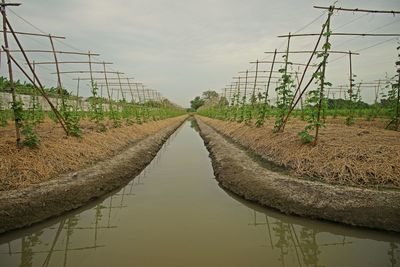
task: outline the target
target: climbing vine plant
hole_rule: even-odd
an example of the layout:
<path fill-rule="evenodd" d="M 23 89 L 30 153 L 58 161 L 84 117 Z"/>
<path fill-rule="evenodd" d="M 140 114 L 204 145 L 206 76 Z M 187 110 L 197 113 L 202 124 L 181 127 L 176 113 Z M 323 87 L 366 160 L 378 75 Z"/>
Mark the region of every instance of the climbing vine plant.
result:
<path fill-rule="evenodd" d="M 280 83 L 275 89 L 277 96 L 277 110 L 275 115 L 275 119 L 274 130 L 276 132 L 280 131 L 281 127 L 282 127 L 284 118 L 288 111 L 290 107 L 289 107 L 291 100 L 293 97 L 293 90 L 295 86 L 294 81 L 291 75 L 287 72 L 288 66 L 292 64 L 292 63 L 288 61 L 288 54 L 283 55 L 285 62 L 285 67 L 278 70 L 282 75 L 280 79 Z"/>
<path fill-rule="evenodd" d="M 97 131 L 102 132 L 106 131 L 107 129 L 104 123 L 104 118 L 103 103 L 103 99 L 99 97 L 98 96 L 98 88 L 96 83 L 92 83 L 91 90 L 92 96 L 89 100 L 90 108 L 90 114 L 89 118 L 93 121 L 94 121 L 97 126 Z"/>
<path fill-rule="evenodd" d="M 389 123 L 386 127 L 388 129 L 395 130 L 399 130 L 400 126 L 400 53 L 398 53 L 398 59 L 395 64 L 396 64 L 397 70 L 397 76 L 398 80 L 397 83 L 387 83 L 388 93 L 388 98 L 387 98 L 389 106 L 389 110 L 391 119 Z M 400 52 L 400 46 L 397 47 L 398 52 Z"/>
<path fill-rule="evenodd" d="M 314 145 L 317 143 L 319 130 L 320 128 L 325 126 L 325 124 L 321 118 L 321 111 L 325 109 L 327 105 L 326 100 L 324 96 L 324 90 L 326 86 L 333 86 L 330 82 L 326 81 L 326 72 L 327 60 L 329 56 L 329 51 L 331 48 L 331 43 L 329 42 L 329 38 L 333 32 L 330 29 L 330 19 L 333 12 L 332 6 L 329 11 L 328 16 L 327 23 L 322 26 L 327 29 L 323 34 L 325 37 L 325 42 L 322 47 L 323 52 L 317 52 L 317 58 L 322 58 L 322 62 L 319 64 L 322 66 L 322 70 L 313 73 L 313 76 L 316 81 L 318 88 L 309 92 L 308 95 L 307 103 L 310 109 L 306 117 L 307 124 L 304 129 L 298 133 L 302 141 L 306 143 L 313 143 Z M 315 129 L 315 134 L 313 135 L 309 132 Z"/>

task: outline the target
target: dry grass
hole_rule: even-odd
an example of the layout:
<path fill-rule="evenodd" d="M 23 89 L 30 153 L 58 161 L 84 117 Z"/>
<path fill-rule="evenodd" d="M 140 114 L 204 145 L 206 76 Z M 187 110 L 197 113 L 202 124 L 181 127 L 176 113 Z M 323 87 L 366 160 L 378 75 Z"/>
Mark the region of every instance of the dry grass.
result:
<path fill-rule="evenodd" d="M 265 159 L 290 170 L 293 175 L 313 177 L 329 183 L 337 184 L 400 187 L 400 132 L 390 131 L 364 125 L 353 126 L 349 127 L 342 124 L 329 124 L 320 131 L 319 142 L 317 146 L 302 144 L 297 134 L 304 128 L 304 122 L 293 119 L 287 125 L 284 133 L 272 134 L 273 123 L 271 119 L 263 128 L 258 128 L 234 122 L 229 122 L 202 117 L 202 120 L 220 132 L 226 135 L 242 145 L 250 149 Z"/>
<path fill-rule="evenodd" d="M 84 133 L 82 138 L 66 137 L 60 127 L 49 121 L 42 124 L 38 130 L 42 142 L 38 149 L 33 149 L 25 148 L 17 149 L 15 145 L 15 138 L 13 135 L 13 129 L 11 126 L 0 131 L 0 191 L 25 187 L 34 183 L 39 183 L 54 178 L 59 174 L 77 170 L 101 160 L 105 159 L 118 153 L 129 145 L 138 141 L 182 119 L 182 117 L 177 117 L 154 122 L 150 122 L 140 125 L 124 126 L 120 128 L 111 129 L 104 133 L 99 133 L 94 130 L 94 125 L 89 122 L 83 122 L 82 126 Z"/>

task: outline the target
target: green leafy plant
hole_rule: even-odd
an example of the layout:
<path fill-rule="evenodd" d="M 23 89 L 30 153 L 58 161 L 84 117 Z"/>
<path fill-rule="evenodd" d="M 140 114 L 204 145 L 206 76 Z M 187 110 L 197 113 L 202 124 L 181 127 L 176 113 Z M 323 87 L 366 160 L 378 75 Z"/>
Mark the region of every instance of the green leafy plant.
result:
<path fill-rule="evenodd" d="M 389 123 L 386 127 L 388 129 L 395 130 L 399 130 L 400 124 L 400 55 L 398 52 L 398 59 L 395 64 L 396 64 L 397 70 L 397 83 L 389 84 L 387 84 L 388 89 L 388 96 L 389 110 L 391 118 L 390 122 Z M 398 46 L 396 50 L 400 51 L 400 46 Z"/>
<path fill-rule="evenodd" d="M 8 123 L 7 124 L 8 119 L 7 112 L 6 108 L 4 107 L 3 100 L 1 96 L 1 93 L 0 95 L 0 127 L 6 127 Z"/>
<path fill-rule="evenodd" d="M 398 94 L 399 88 L 398 84 L 392 84 L 391 82 L 387 82 L 386 87 L 388 89 L 387 100 L 387 105 L 388 111 L 390 115 L 390 122 L 387 126 L 386 128 L 392 130 L 396 130 L 399 128 L 400 120 L 398 112 Z"/>
<path fill-rule="evenodd" d="M 24 139 L 22 142 L 23 145 L 28 147 L 31 148 L 36 148 L 38 147 L 40 143 L 40 139 L 36 133 L 34 132 L 33 125 L 28 123 L 23 124 L 23 125 L 21 133 L 24 135 Z"/>
<path fill-rule="evenodd" d="M 36 121 L 32 121 L 32 117 L 26 112 L 24 112 L 23 107 L 23 102 L 20 100 L 16 100 L 16 101 L 12 103 L 12 108 L 14 112 L 15 119 L 18 124 L 18 127 L 21 128 L 21 132 L 24 137 L 23 142 L 22 140 L 22 145 L 32 148 L 34 148 L 38 147 L 40 143 L 40 139 L 34 130 L 35 122 Z"/>
<path fill-rule="evenodd" d="M 353 74 L 352 76 L 353 76 L 350 80 L 351 84 L 350 87 L 348 91 L 348 99 L 349 97 L 348 106 L 348 113 L 345 120 L 345 124 L 349 126 L 354 124 L 355 120 L 355 107 L 357 100 L 357 91 L 354 91 L 353 88 L 357 85 L 354 83 L 357 76 L 358 75 Z"/>
<path fill-rule="evenodd" d="M 96 83 L 92 83 L 91 90 L 92 96 L 89 100 L 89 109 L 90 113 L 89 118 L 92 122 L 93 120 L 97 126 L 97 131 L 101 132 L 105 132 L 107 129 L 104 122 L 105 114 L 104 116 L 103 105 L 103 98 L 98 97 L 98 88 Z"/>
<path fill-rule="evenodd" d="M 287 56 L 285 54 L 283 57 L 285 60 L 285 67 L 278 70 L 282 74 L 279 82 L 281 83 L 275 89 L 277 96 L 277 112 L 275 113 L 275 117 L 274 132 L 279 132 L 283 124 L 284 117 L 287 113 L 290 107 L 289 107 L 291 100 L 294 96 L 293 94 L 293 90 L 295 86 L 294 84 L 294 80 L 291 75 L 287 73 L 288 64 L 289 65 L 293 64 L 287 60 Z"/>
<path fill-rule="evenodd" d="M 327 21 L 322 27 L 327 29 L 323 34 L 325 37 L 325 42 L 322 47 L 323 52 L 317 52 L 317 58 L 322 58 L 322 62 L 320 64 L 322 67 L 321 71 L 314 72 L 313 77 L 315 80 L 318 88 L 309 92 L 308 95 L 307 103 L 310 109 L 309 113 L 306 116 L 306 120 L 308 124 L 305 126 L 304 130 L 298 133 L 302 141 L 306 143 L 311 143 L 311 142 L 315 145 L 318 139 L 318 134 L 320 128 L 325 126 L 324 122 L 321 118 L 321 111 L 325 110 L 327 105 L 326 100 L 324 96 L 324 89 L 328 86 L 332 86 L 331 83 L 326 81 L 326 72 L 327 60 L 329 56 L 329 50 L 331 49 L 331 45 L 329 41 L 329 38 L 332 33 L 330 29 L 330 16 L 332 15 L 333 9 L 330 9 Z M 310 132 L 311 130 L 315 130 L 315 135 L 311 135 Z"/>

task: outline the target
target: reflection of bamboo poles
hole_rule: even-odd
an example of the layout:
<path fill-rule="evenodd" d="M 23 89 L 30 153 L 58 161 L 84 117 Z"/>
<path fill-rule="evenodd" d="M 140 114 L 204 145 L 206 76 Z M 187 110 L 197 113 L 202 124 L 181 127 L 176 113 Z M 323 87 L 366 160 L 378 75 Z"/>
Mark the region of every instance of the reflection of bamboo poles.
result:
<path fill-rule="evenodd" d="M 66 267 L 67 263 L 67 259 L 69 243 L 70 235 L 72 235 L 73 231 L 71 231 L 70 227 L 71 222 L 71 218 L 68 219 L 67 228 L 67 236 L 66 240 L 65 245 L 64 257 L 63 266 Z"/>
<path fill-rule="evenodd" d="M 21 255 L 21 264 L 28 263 L 26 264 L 31 265 L 34 255 L 39 254 L 47 254 L 42 265 L 43 266 L 49 266 L 51 259 L 55 252 L 64 252 L 63 265 L 66 266 L 68 262 L 68 255 L 70 251 L 75 251 L 90 250 L 106 246 L 97 244 L 98 236 L 98 230 L 109 229 L 114 229 L 119 227 L 111 224 L 111 216 L 112 210 L 117 209 L 126 208 L 125 201 L 125 197 L 129 195 L 134 195 L 132 192 L 134 184 L 134 180 L 130 184 L 129 193 L 126 192 L 128 191 L 125 186 L 121 192 L 110 197 L 110 206 L 105 206 L 98 204 L 95 209 L 94 226 L 87 227 L 77 226 L 80 218 L 73 216 L 67 219 L 63 219 L 59 222 L 58 227 L 48 227 L 44 229 L 51 230 L 56 229 L 54 237 L 49 248 L 50 249 L 32 251 L 36 244 L 45 243 L 42 241 L 32 241 L 35 236 L 40 237 L 43 232 L 36 233 L 20 238 L 22 247 L 19 251 L 13 251 L 12 249 L 11 242 L 8 242 L 8 252 L 0 252 L 0 255 L 5 254 L 10 256 L 17 255 Z M 75 230 L 94 230 L 94 242 L 92 246 L 70 247 L 71 243 L 71 239 Z M 61 234 L 64 229 L 66 237 L 65 247 L 60 249 L 56 249 L 56 245 L 60 239 Z M 99 226 L 101 221 L 102 213 L 103 208 L 108 210 L 108 220 L 106 226 Z M 113 206 L 112 200 L 118 196 L 122 197 L 118 206 Z"/>
<path fill-rule="evenodd" d="M 296 233 L 294 228 L 292 224 L 288 224 L 289 227 L 288 227 L 294 247 L 294 249 L 296 253 L 296 257 L 298 261 L 300 267 L 301 265 L 301 264 L 299 256 L 297 249 L 296 243 L 297 241 L 297 243 L 302 254 L 304 260 L 304 253 L 302 247 L 298 244 L 300 244 Z M 293 235 L 295 236 L 296 240 L 296 242 L 295 243 L 295 238 L 294 240 Z M 293 229 L 293 234 L 292 232 Z"/>
<path fill-rule="evenodd" d="M 68 251 L 78 251 L 90 249 L 93 249 L 101 247 L 105 247 L 105 245 L 98 245 L 96 246 L 88 246 L 73 248 L 69 248 Z M 49 250 L 40 250 L 32 252 L 33 255 L 38 254 L 50 253 L 49 252 Z M 11 252 L 11 255 L 16 255 L 26 253 L 23 251 L 19 251 L 15 252 Z M 54 249 L 53 252 L 62 252 L 65 250 L 63 249 Z M 7 253 L 0 253 L 0 255 L 5 254 L 9 254 Z"/>
<path fill-rule="evenodd" d="M 94 249 L 100 247 L 105 247 L 105 245 L 98 245 L 96 246 L 88 246 L 73 248 L 69 248 L 68 251 L 78 251 L 90 249 Z M 40 250 L 32 252 L 33 256 L 35 254 L 40 254 L 49 253 L 49 250 Z M 18 251 L 16 252 L 12 252 L 12 254 L 10 255 L 22 254 L 25 252 L 23 251 Z M 63 249 L 54 249 L 53 252 L 62 252 L 65 250 Z M 4 254 L 5 253 L 0 253 L 0 254 Z"/>
<path fill-rule="evenodd" d="M 131 183 L 130 181 L 130 185 L 129 194 L 130 194 L 135 195 L 133 194 L 132 194 L 132 190 L 134 185 L 133 180 Z"/>
<path fill-rule="evenodd" d="M 249 209 L 252 210 L 251 221 L 248 225 L 255 226 L 265 226 L 266 235 L 269 235 L 270 246 L 272 249 L 279 248 L 281 253 L 280 254 L 280 260 L 284 264 L 285 260 L 285 256 L 291 247 L 292 248 L 290 251 L 294 252 L 299 266 L 302 266 L 302 261 L 304 265 L 307 258 L 306 252 L 303 250 L 305 245 L 301 243 L 299 237 L 296 232 L 295 226 L 291 223 L 284 223 L 278 219 L 271 222 L 266 213 L 265 216 L 265 222 L 257 222 L 257 213 L 255 210 Z M 310 242 L 317 248 L 323 247 L 334 246 L 343 246 L 348 245 L 354 243 L 351 241 L 346 241 L 345 237 L 341 242 L 334 242 L 320 243 L 318 244 L 316 239 L 317 233 L 314 231 L 311 235 L 312 239 Z M 276 242 L 280 245 L 274 245 L 274 239 L 272 234 L 271 229 L 275 234 L 283 240 Z M 312 256 L 315 260 L 318 257 L 317 252 L 319 250 L 312 249 L 312 255 L 307 255 Z M 271 224 L 277 225 L 277 228 L 271 227 Z M 313 230 L 309 228 L 303 227 L 303 229 L 308 230 Z M 292 245 L 289 245 L 288 241 L 292 240 Z M 278 227 L 282 232 L 277 233 Z"/>
<path fill-rule="evenodd" d="M 53 240 L 52 245 L 47 256 L 42 266 L 48 266 L 49 263 L 54 250 L 54 248 L 57 242 L 61 232 L 64 226 L 65 222 L 64 218 L 63 220 L 60 221 L 59 226 L 57 230 L 56 234 Z"/>
<path fill-rule="evenodd" d="M 274 247 L 272 239 L 271 231 L 269 222 L 268 217 L 269 216 L 265 215 L 266 223 L 268 231 L 269 238 L 272 250 L 273 248 L 274 250 Z"/>
<path fill-rule="evenodd" d="M 73 216 L 66 220 L 62 219 L 59 223 L 58 227 L 49 227 L 45 229 L 51 230 L 56 229 L 55 235 L 49 249 L 43 250 L 32 251 L 32 247 L 35 245 L 28 241 L 31 237 L 37 234 L 28 235 L 21 238 L 21 242 L 22 246 L 20 251 L 13 251 L 10 242 L 8 242 L 8 251 L 4 253 L 0 252 L 0 254 L 7 254 L 11 256 L 20 254 L 22 262 L 31 262 L 32 258 L 32 255 L 39 254 L 47 254 L 42 266 L 48 266 L 51 260 L 52 255 L 56 252 L 64 252 L 63 265 L 66 266 L 68 262 L 68 253 L 71 251 L 76 251 L 94 249 L 101 247 L 105 247 L 105 245 L 97 245 L 98 234 L 98 230 L 103 229 L 113 229 L 118 227 L 111 224 L 111 213 L 114 208 L 123 208 L 127 207 L 124 203 L 126 195 L 133 195 L 132 192 L 133 183 L 131 183 L 130 193 L 126 193 L 127 190 L 122 190 L 122 193 L 112 195 L 115 196 L 121 196 L 121 200 L 118 206 L 107 206 L 97 205 L 96 210 L 94 227 L 82 227 L 76 226 L 74 220 L 78 217 Z M 94 230 L 94 245 L 92 246 L 74 247 L 70 248 L 71 238 L 75 230 Z M 101 209 L 108 209 L 108 219 L 107 226 L 99 226 L 101 218 Z M 66 243 L 64 248 L 60 249 L 55 249 L 56 246 L 63 230 L 65 230 L 66 238 Z"/>

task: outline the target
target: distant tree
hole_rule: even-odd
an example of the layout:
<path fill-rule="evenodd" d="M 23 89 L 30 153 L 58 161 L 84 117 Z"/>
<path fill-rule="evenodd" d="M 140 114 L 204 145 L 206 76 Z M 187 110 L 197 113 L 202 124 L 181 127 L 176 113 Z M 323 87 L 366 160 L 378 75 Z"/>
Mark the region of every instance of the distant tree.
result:
<path fill-rule="evenodd" d="M 349 100 L 339 99 L 327 99 L 328 109 L 345 109 L 349 107 L 350 103 L 350 101 Z M 354 103 L 353 102 L 354 108 L 361 109 L 366 109 L 370 108 L 370 105 L 360 100 Z"/>
<path fill-rule="evenodd" d="M 217 92 L 212 90 L 209 90 L 202 93 L 202 99 L 206 100 L 210 100 L 211 99 L 219 96 Z"/>
<path fill-rule="evenodd" d="M 204 105 L 205 102 L 206 101 L 198 96 L 197 96 L 192 100 L 190 101 L 191 107 L 192 109 L 196 110 L 203 105 Z"/>
<path fill-rule="evenodd" d="M 229 104 L 229 102 L 226 97 L 221 97 L 219 100 L 218 105 L 221 106 L 228 106 Z"/>

